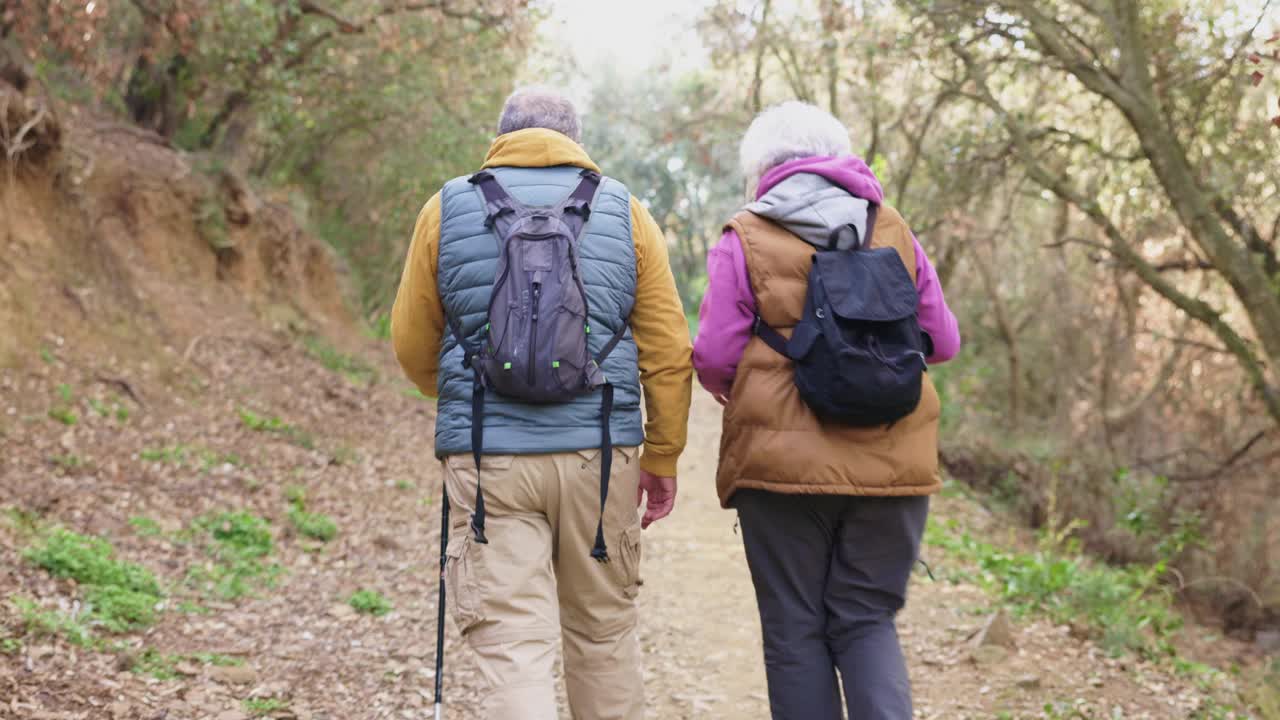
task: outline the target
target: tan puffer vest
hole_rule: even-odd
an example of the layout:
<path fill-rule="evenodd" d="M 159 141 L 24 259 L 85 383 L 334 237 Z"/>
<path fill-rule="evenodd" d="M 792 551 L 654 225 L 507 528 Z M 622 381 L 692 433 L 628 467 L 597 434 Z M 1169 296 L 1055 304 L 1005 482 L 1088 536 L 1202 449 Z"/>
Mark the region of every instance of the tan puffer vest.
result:
<path fill-rule="evenodd" d="M 724 415 L 717 488 L 722 505 L 728 508 L 733 492 L 746 487 L 791 494 L 830 494 L 872 496 L 917 496 L 940 491 L 937 439 L 941 402 L 926 372 L 920 404 L 912 414 L 888 427 L 858 428 L 822 424 L 801 400 L 793 383 L 794 364 L 753 336 L 742 357 Z M 728 223 L 741 240 L 756 306 L 764 321 L 788 338 L 802 314 L 814 248 L 772 221 L 743 210 Z M 881 208 L 872 236 L 873 247 L 894 247 L 915 280 L 915 255 L 910 230 L 898 212 L 886 206 Z"/>

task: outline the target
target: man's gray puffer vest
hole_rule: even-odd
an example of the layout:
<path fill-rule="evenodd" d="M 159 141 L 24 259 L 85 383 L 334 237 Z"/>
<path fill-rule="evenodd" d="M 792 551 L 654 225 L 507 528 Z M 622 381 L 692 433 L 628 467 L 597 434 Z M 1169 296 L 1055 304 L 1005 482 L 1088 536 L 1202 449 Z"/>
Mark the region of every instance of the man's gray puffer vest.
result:
<path fill-rule="evenodd" d="M 467 176 L 448 182 L 442 192 L 442 215 L 437 279 L 445 314 L 461 323 L 461 331 L 473 345 L 483 339 L 487 310 L 498 266 L 498 239 L 485 225 L 486 209 L 480 193 Z M 630 194 L 622 184 L 606 177 L 601 183 L 579 242 L 580 275 L 587 292 L 591 330 L 587 343 L 592 354 L 598 353 L 628 319 L 635 301 L 636 261 L 631 231 Z M 485 394 L 484 454 L 532 454 L 596 449 L 601 447 L 601 396 L 599 391 L 562 404 L 526 404 L 491 393 Z M 435 447 L 438 456 L 471 453 L 473 371 L 463 367 L 464 352 L 450 331 L 442 343 Z M 638 446 L 643 442 L 637 350 L 629 331 L 600 366 L 615 392 L 610 422 L 613 445 Z M 553 206 L 563 201 L 579 182 L 581 169 L 569 166 L 541 168 L 494 168 L 490 170 L 512 197 L 526 205 Z"/>

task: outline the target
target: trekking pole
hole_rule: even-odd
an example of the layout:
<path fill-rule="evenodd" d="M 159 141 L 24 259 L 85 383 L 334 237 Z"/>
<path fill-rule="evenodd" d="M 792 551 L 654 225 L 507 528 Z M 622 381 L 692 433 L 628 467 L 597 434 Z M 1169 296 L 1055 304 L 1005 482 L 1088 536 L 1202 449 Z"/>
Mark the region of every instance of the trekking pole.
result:
<path fill-rule="evenodd" d="M 435 685 L 434 716 L 435 720 L 443 720 L 443 700 L 442 696 L 445 631 L 446 596 L 446 586 L 445 579 L 449 525 L 450 504 L 446 489 L 442 494 L 440 568 L 438 602 L 437 633 L 437 644 L 435 666 Z"/>

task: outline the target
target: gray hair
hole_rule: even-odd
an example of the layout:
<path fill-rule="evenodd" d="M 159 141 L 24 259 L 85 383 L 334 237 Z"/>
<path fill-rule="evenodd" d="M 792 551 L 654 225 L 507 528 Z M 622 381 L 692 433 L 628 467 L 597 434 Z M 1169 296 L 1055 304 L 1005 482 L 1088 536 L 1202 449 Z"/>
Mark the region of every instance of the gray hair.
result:
<path fill-rule="evenodd" d="M 499 121 L 498 132 L 503 134 L 529 128 L 542 128 L 560 132 L 576 142 L 580 141 L 581 127 L 578 114 L 573 102 L 556 90 L 546 87 L 532 86 L 518 89 L 509 96 L 504 105 Z"/>
<path fill-rule="evenodd" d="M 848 129 L 830 113 L 814 105 L 797 101 L 789 101 L 763 111 L 751 123 L 740 144 L 740 160 L 742 172 L 748 180 L 749 190 L 753 191 L 759 180 L 771 169 L 788 161 L 805 157 L 851 155 L 852 149 Z"/>

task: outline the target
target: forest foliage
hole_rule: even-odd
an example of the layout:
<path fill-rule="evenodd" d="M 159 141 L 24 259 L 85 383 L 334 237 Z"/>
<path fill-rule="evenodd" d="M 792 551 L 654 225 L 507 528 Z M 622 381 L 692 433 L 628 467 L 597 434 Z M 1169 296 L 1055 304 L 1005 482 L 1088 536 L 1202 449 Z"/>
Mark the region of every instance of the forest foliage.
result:
<path fill-rule="evenodd" d="M 531 71 L 537 28 L 546 6 L 524 0 L 95 0 L 0 0 L 0 43 L 26 58 L 35 77 L 66 104 L 139 127 L 288 203 L 334 246 L 351 269 L 357 307 L 376 325 L 390 301 L 413 222 L 423 201 L 450 177 L 475 170 L 492 135 L 499 106 L 518 79 L 586 86 L 584 145 L 606 172 L 625 181 L 665 228 L 679 290 L 692 316 L 705 288 L 704 261 L 725 220 L 747 197 L 736 163 L 736 142 L 756 111 L 792 97 L 819 104 L 839 116 L 937 266 L 966 342 L 960 358 L 931 372 L 945 399 L 943 461 L 952 473 L 992 493 L 1037 526 L 1070 517 L 1085 545 L 1117 563 L 1163 561 L 1182 599 L 1204 600 L 1240 629 L 1280 616 L 1280 441 L 1280 164 L 1280 15 L 1271 0 L 799 0 L 719 0 L 705 3 L 696 26 L 708 63 L 662 63 L 639 75 L 608 67 L 577 68 L 563 53 Z"/>

